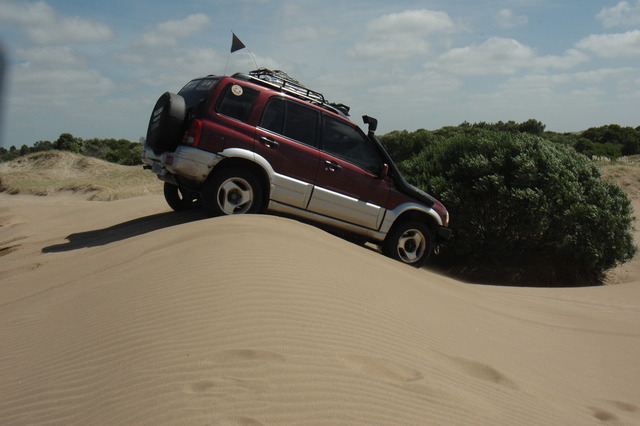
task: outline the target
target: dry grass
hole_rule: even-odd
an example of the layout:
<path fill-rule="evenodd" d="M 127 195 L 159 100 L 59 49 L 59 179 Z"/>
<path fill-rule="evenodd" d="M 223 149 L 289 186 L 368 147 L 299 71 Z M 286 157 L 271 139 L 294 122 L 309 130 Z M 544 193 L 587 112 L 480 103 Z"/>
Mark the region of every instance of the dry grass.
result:
<path fill-rule="evenodd" d="M 67 152 L 49 151 L 21 157 L 13 161 L 0 164 L 0 190 L 13 194 L 51 195 L 62 192 L 71 192 L 85 195 L 88 200 L 107 201 L 157 193 L 161 193 L 162 187 L 161 182 L 151 173 L 142 169 L 142 166 L 122 166 L 97 159 Z"/>
<path fill-rule="evenodd" d="M 608 181 L 614 182 L 620 186 L 630 198 L 640 198 L 640 167 L 637 165 L 629 165 L 611 164 L 611 165 L 600 166 L 601 175 Z"/>

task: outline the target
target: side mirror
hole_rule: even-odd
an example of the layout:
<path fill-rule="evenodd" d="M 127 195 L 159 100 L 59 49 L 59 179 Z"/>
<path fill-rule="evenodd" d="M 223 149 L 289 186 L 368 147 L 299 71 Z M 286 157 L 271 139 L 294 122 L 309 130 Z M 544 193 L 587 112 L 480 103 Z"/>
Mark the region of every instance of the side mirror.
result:
<path fill-rule="evenodd" d="M 368 125 L 368 129 L 369 133 L 372 133 L 376 131 L 378 122 L 375 118 L 365 115 L 361 118 L 363 118 L 364 123 Z"/>

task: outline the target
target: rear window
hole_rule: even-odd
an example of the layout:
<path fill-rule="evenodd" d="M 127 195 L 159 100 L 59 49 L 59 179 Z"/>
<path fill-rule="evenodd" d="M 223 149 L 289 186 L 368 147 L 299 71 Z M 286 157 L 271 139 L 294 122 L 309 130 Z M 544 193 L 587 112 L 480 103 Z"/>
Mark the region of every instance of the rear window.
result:
<path fill-rule="evenodd" d="M 191 81 L 177 93 L 185 99 L 186 109 L 194 109 L 200 102 L 207 98 L 220 78 L 208 78 L 204 79 L 199 79 Z"/>
<path fill-rule="evenodd" d="M 219 100 L 218 104 L 216 108 L 217 112 L 221 114 L 241 121 L 246 122 L 252 110 L 259 93 L 259 91 L 253 89 L 236 83 L 232 83 L 227 86 Z"/>

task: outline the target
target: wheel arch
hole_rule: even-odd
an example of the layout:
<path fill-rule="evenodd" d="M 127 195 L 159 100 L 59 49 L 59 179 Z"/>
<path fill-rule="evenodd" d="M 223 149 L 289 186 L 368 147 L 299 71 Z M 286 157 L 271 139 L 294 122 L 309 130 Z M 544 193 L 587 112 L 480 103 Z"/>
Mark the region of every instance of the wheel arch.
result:
<path fill-rule="evenodd" d="M 411 209 L 411 208 L 404 211 L 397 216 L 393 221 L 389 229 L 389 232 L 400 224 L 409 221 L 413 220 L 418 221 L 427 225 L 431 232 L 433 236 L 435 236 L 437 227 L 439 224 L 436 218 L 432 215 L 425 211 L 416 209 Z"/>

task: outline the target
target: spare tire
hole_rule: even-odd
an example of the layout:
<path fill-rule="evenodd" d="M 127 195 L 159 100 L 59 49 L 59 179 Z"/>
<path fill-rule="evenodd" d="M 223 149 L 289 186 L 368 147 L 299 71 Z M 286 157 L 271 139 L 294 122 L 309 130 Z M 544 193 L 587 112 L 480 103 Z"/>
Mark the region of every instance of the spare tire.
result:
<path fill-rule="evenodd" d="M 166 151 L 173 151 L 177 147 L 184 132 L 184 123 L 186 115 L 186 105 L 183 97 L 174 93 L 166 92 L 158 99 L 151 115 L 147 132 L 146 141 L 156 154 L 160 154 Z"/>

